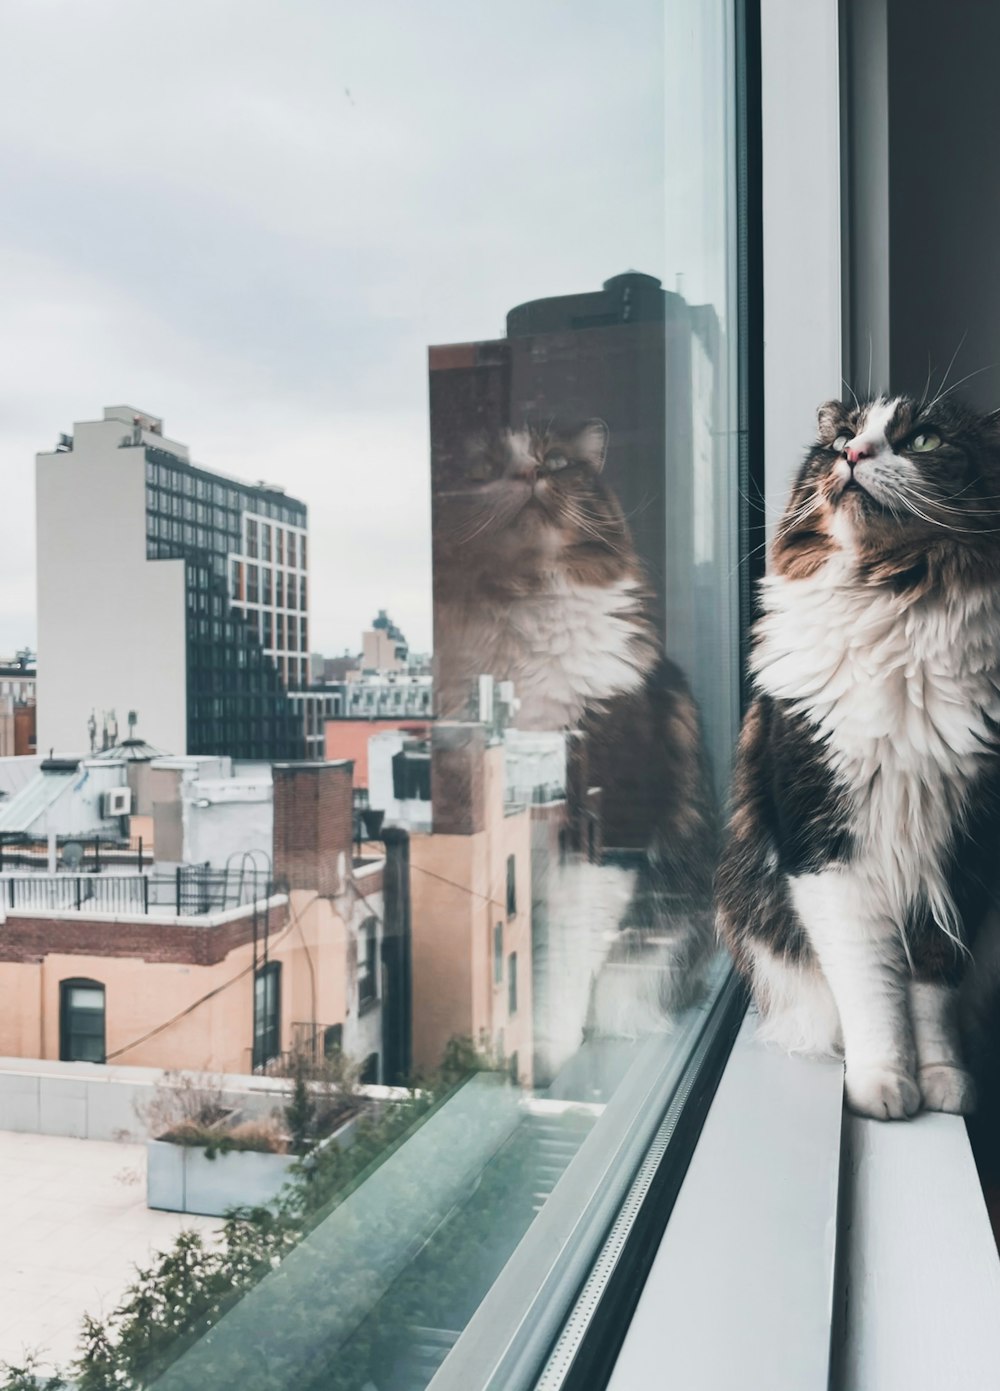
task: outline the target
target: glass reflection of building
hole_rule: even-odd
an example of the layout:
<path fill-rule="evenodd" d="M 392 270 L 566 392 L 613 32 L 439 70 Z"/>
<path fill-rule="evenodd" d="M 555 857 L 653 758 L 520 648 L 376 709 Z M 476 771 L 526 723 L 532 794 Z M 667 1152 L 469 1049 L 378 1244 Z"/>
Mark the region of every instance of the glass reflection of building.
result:
<path fill-rule="evenodd" d="M 598 291 L 536 300 L 510 310 L 505 338 L 429 348 L 433 536 L 438 543 L 436 492 L 449 486 L 471 438 L 503 428 L 556 421 L 565 426 L 597 417 L 608 425 L 609 441 L 604 477 L 621 504 L 651 590 L 652 617 L 665 638 L 666 653 L 687 676 L 699 707 L 708 749 L 729 747 L 736 699 L 735 662 L 718 650 L 720 632 L 729 632 L 731 578 L 725 573 L 732 526 L 721 478 L 725 457 L 719 423 L 725 416 L 724 342 L 717 314 L 709 305 L 692 306 L 651 276 L 631 271 L 608 280 Z M 566 767 L 576 769 L 558 806 L 539 795 L 533 808 L 532 933 L 536 1084 L 553 1079 L 573 1055 L 594 1011 L 594 980 L 614 981 L 604 962 L 608 929 L 629 900 L 641 837 L 607 844 L 598 795 L 589 786 L 583 744 L 575 743 Z M 435 566 L 435 622 L 440 621 L 446 596 Z M 649 975 L 649 962 L 636 958 L 636 970 Z M 625 1014 L 637 1003 L 627 986 Z M 720 784 L 728 770 L 717 768 Z"/>

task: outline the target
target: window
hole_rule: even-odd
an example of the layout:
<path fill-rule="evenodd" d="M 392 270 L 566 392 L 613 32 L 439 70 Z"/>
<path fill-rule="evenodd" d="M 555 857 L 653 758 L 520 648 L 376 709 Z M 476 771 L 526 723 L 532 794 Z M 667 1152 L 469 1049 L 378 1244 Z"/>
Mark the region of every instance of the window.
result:
<path fill-rule="evenodd" d="M 105 988 L 100 982 L 86 979 L 69 979 L 60 984 L 60 1060 L 104 1063 L 106 1054 Z"/>
<path fill-rule="evenodd" d="M 376 1001 L 378 993 L 377 942 L 377 925 L 375 917 L 369 917 L 362 925 L 358 933 L 358 987 L 359 1005 L 362 1010 Z"/>
<path fill-rule="evenodd" d="M 278 1056 L 281 1050 L 281 963 L 272 962 L 257 971 L 254 986 L 253 1066 L 259 1068 Z"/>
<path fill-rule="evenodd" d="M 742 0 L 649 0 L 627 5 L 394 5 L 390 25 L 376 8 L 334 0 L 309 7 L 248 6 L 222 104 L 207 77 L 224 28 L 207 16 L 204 44 L 168 44 L 174 107 L 145 103 L 158 167 L 171 170 L 170 233 L 143 249 L 127 180 L 109 189 L 101 254 L 126 267 L 155 252 L 158 275 L 129 281 L 135 321 L 163 328 L 166 428 L 206 470 L 177 461 L 175 483 L 149 481 L 182 505 L 151 543 L 212 542 L 190 565 L 185 743 L 149 698 L 148 625 L 114 624 L 115 671 L 145 674 L 138 693 L 87 699 L 73 724 L 82 739 L 91 707 L 138 705 L 138 736 L 172 753 L 235 760 L 230 806 L 187 806 L 174 851 L 218 865 L 205 881 L 236 901 L 186 933 L 191 963 L 116 958 L 110 996 L 154 1000 L 126 1041 L 172 1020 L 122 1065 L 270 1072 L 306 1028 L 313 1051 L 387 1093 L 352 1097 L 354 1144 L 316 1146 L 297 1194 L 310 1235 L 299 1259 L 253 1227 L 257 1256 L 236 1274 L 242 1292 L 192 1328 L 174 1307 L 178 1369 L 157 1326 L 165 1378 L 186 1385 L 255 1386 L 261 1347 L 282 1386 L 496 1388 L 537 1384 L 545 1351 L 529 1344 L 540 1288 L 550 1345 L 637 1174 L 726 991 L 723 959 L 671 946 L 707 917 L 711 846 L 696 809 L 722 800 L 740 704 L 740 653 L 753 559 L 747 524 L 757 479 L 743 202 L 754 176 L 735 121 L 747 89 L 735 21 Z M 88 73 L 88 109 L 113 150 L 138 117 L 132 89 L 118 81 L 122 44 L 58 23 L 18 50 L 61 121 L 57 183 L 73 189 L 88 166 L 87 127 L 66 118 L 64 69 Z M 610 689 L 592 690 L 593 640 L 621 570 L 642 576 L 643 618 L 599 667 Z M 317 702 L 285 694 L 307 681 L 309 642 L 331 655 L 330 707 L 351 716 L 325 726 Z M 520 509 L 514 475 L 526 462 L 567 505 L 561 531 L 542 508 Z M 571 1263 L 553 1234 L 555 1182 L 569 1170 L 579 1206 Z M 517 629 L 543 557 L 554 609 L 538 633 Z M 634 718 L 608 743 L 598 717 L 625 677 Z M 356 841 L 347 762 L 383 826 Z M 287 120 L 230 120 L 231 114 L 309 110 L 308 141 Z M 656 716 L 665 683 L 683 715 L 686 743 Z M 568 587 L 595 603 L 576 622 L 558 609 Z M 38 990 L 30 966 L 7 993 L 19 1010 Z M 119 592 L 115 555 L 97 548 L 108 594 Z M 263 909 L 249 877 L 285 877 Z M 168 933 L 159 904 L 138 939 Z M 339 276 L 324 275 L 319 249 L 335 244 Z M 166 663 L 161 678 L 166 699 L 186 678 Z M 651 1024 L 649 1002 L 663 993 L 671 1018 Z M 111 1307 L 121 1290 L 97 1290 L 92 1307 Z M 233 359 L 210 390 L 205 365 Z M 230 586 L 248 616 L 226 617 Z M 95 235 L 84 217 L 65 246 Z M 10 1037 L 42 1037 L 36 1018 Z M 306 581 L 312 541 L 319 590 Z M 167 831 L 156 853 L 175 864 Z M 592 1151 L 619 1159 L 589 1170 Z"/>

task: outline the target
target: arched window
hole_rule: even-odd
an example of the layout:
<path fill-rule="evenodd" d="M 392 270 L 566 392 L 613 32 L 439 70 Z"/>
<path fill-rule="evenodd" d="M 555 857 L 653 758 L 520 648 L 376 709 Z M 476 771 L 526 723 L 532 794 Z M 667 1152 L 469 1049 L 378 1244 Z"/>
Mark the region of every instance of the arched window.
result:
<path fill-rule="evenodd" d="M 60 1060 L 104 1063 L 106 1055 L 105 988 L 102 983 L 90 979 L 76 978 L 60 982 Z"/>

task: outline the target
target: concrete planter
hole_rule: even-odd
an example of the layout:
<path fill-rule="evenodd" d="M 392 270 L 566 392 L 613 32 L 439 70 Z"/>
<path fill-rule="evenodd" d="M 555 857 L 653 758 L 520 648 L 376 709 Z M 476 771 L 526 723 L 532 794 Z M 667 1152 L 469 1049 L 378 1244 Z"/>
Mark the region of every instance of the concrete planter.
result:
<path fill-rule="evenodd" d="M 221 1217 L 234 1207 L 267 1205 L 273 1201 L 287 1181 L 297 1156 L 250 1150 L 230 1150 L 217 1153 L 209 1160 L 204 1146 L 186 1146 L 159 1139 L 149 1139 L 147 1143 L 147 1206 L 155 1209 Z M 350 1118 L 321 1144 L 350 1145 L 359 1116 Z"/>
<path fill-rule="evenodd" d="M 207 1158 L 205 1147 L 179 1145 L 168 1141 L 152 1139 L 147 1142 L 147 1205 L 151 1208 L 223 1217 L 233 1207 L 264 1205 L 274 1199 L 286 1181 L 295 1156 L 246 1150 L 232 1150 L 215 1154 L 212 1159 Z"/>

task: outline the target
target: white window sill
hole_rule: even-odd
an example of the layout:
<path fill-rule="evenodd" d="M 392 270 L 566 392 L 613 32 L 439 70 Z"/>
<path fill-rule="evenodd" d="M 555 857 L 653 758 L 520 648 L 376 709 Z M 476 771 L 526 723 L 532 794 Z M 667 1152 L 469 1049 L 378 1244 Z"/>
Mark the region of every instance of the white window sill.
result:
<path fill-rule="evenodd" d="M 1000 1384 L 1000 1266 L 964 1125 L 957 1117 L 925 1114 L 910 1122 L 880 1124 L 843 1113 L 841 1066 L 793 1059 L 755 1043 L 755 1019 L 747 1017 L 731 1055 L 613 1373 L 610 1391 L 638 1391 L 665 1383 L 692 1391 L 815 1391 L 980 1391 Z"/>

